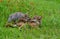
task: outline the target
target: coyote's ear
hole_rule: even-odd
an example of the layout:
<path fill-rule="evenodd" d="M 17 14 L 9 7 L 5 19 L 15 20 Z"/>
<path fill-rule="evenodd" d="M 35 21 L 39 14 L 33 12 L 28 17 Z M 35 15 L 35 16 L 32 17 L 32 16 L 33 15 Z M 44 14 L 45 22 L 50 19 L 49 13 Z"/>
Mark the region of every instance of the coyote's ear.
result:
<path fill-rule="evenodd" d="M 42 16 L 40 16 L 39 15 L 38 20 L 41 20 L 42 18 Z"/>
<path fill-rule="evenodd" d="M 42 16 L 34 16 L 34 19 L 38 19 L 38 20 L 42 19 Z"/>

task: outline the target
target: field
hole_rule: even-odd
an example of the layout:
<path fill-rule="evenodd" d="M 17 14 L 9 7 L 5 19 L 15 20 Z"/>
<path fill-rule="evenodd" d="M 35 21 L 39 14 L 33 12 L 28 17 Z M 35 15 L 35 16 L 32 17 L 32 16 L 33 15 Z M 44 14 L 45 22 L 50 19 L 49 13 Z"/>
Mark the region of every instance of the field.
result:
<path fill-rule="evenodd" d="M 0 39 L 60 39 L 60 0 L 0 0 Z M 11 28 L 11 27 L 7 28 L 5 27 L 5 23 L 7 22 L 8 16 L 11 14 L 15 12 L 23 12 L 23 13 L 27 13 L 30 17 L 33 17 L 34 15 L 42 16 L 42 23 L 41 23 L 41 27 L 39 29 L 34 29 L 32 28 L 32 29 L 30 29 L 26 27 L 26 30 L 23 28 L 21 32 L 18 28 Z M 27 24 L 26 26 L 28 26 Z M 28 12 L 28 13 L 27 12 Z"/>

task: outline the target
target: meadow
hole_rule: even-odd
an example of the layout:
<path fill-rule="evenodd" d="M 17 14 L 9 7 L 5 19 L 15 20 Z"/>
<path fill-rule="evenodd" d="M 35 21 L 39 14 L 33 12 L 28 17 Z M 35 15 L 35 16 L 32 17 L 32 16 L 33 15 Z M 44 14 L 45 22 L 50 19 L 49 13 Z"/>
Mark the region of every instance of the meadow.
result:
<path fill-rule="evenodd" d="M 60 39 L 60 0 L 0 0 L 0 39 Z M 10 14 L 14 13 L 14 12 L 23 12 L 23 13 L 27 13 L 30 17 L 33 17 L 34 15 L 42 16 L 42 23 L 41 23 L 41 27 L 39 27 L 39 29 L 34 29 L 34 28 L 30 29 L 26 27 L 26 30 L 24 29 L 24 26 L 21 32 L 18 28 L 11 28 L 11 27 L 7 28 L 5 27 L 5 24 L 7 22 L 7 20 Z M 27 24 L 26 26 L 28 26 Z M 28 13 L 27 12 L 28 12 Z"/>

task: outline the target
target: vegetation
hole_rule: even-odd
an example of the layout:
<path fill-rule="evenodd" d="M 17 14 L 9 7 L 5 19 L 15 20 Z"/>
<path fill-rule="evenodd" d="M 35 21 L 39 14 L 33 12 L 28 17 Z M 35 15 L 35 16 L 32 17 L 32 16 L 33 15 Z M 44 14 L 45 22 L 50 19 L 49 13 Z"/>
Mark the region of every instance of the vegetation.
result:
<path fill-rule="evenodd" d="M 0 39 L 60 39 L 60 2 L 59 4 L 60 0 L 0 0 Z M 42 16 L 42 23 L 40 29 L 32 29 L 34 28 L 30 29 L 26 27 L 26 30 L 23 28 L 21 32 L 18 28 L 9 28 L 11 27 L 7 28 L 5 26 L 6 21 L 7 22 L 8 17 L 11 13 L 18 12 L 18 11 L 21 12 L 26 13 L 31 17 L 33 17 L 35 15 Z M 26 26 L 28 26 L 27 24 Z M 30 13 L 27 13 L 28 12 Z"/>

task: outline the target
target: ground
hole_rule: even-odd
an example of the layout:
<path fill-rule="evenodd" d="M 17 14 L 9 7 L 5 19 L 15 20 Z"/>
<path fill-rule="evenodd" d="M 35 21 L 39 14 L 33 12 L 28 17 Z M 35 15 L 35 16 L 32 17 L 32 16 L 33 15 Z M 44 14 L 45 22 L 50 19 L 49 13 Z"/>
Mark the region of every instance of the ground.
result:
<path fill-rule="evenodd" d="M 0 39 L 60 39 L 60 0 L 0 0 Z M 23 28 L 21 31 L 17 28 L 10 28 L 12 27 L 7 28 L 5 27 L 5 23 L 6 23 L 9 15 L 15 12 L 21 12 L 26 13 L 31 17 L 33 17 L 35 15 L 42 16 L 42 20 L 41 27 L 38 28 L 40 29 L 36 29 L 32 28 L 32 29 L 26 27 L 26 29 Z M 26 26 L 28 26 L 27 24 Z"/>

